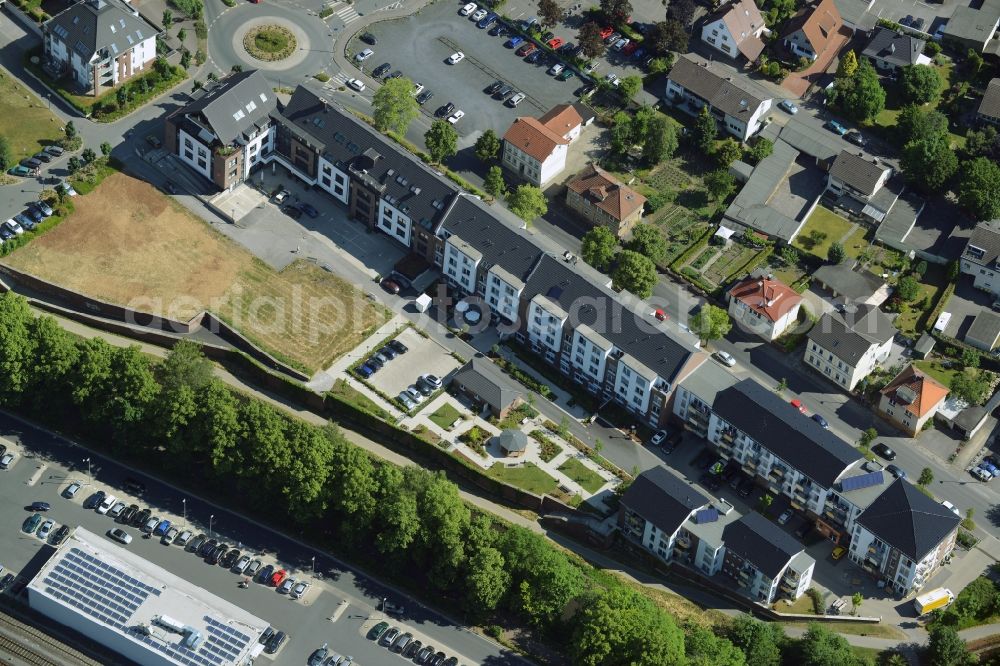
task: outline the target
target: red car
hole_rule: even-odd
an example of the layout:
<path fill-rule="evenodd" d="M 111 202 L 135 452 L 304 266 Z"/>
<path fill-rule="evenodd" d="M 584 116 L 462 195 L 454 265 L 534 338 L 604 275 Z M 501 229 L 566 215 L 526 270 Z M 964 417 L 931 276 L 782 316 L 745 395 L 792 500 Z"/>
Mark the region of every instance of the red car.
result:
<path fill-rule="evenodd" d="M 535 51 L 538 47 L 533 43 L 526 43 L 516 51 L 516 55 L 522 57 L 529 55 Z"/>
<path fill-rule="evenodd" d="M 805 415 L 807 411 L 805 407 L 799 399 L 794 399 L 789 403 L 801 413 Z"/>
<path fill-rule="evenodd" d="M 624 55 L 630 56 L 638 49 L 639 43 L 635 41 L 632 41 L 624 47 L 622 51 Z"/>
<path fill-rule="evenodd" d="M 285 569 L 281 569 L 274 573 L 271 578 L 270 581 L 271 586 L 277 587 L 288 577 L 288 573 Z"/>
<path fill-rule="evenodd" d="M 386 278 L 381 281 L 380 285 L 387 293 L 395 295 L 399 294 L 401 289 L 398 283 L 390 279 Z"/>
<path fill-rule="evenodd" d="M 553 49 L 557 49 L 565 43 L 563 39 L 559 37 L 554 37 L 547 42 L 548 46 Z"/>
<path fill-rule="evenodd" d="M 605 27 L 601 29 L 600 36 L 602 40 L 604 40 L 611 36 L 614 32 L 614 29 L 611 27 Z"/>

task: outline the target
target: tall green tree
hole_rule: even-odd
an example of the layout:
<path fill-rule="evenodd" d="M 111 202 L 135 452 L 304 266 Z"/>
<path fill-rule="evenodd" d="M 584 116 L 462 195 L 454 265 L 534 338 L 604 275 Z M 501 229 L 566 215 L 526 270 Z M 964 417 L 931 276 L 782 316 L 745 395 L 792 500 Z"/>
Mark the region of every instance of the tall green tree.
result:
<path fill-rule="evenodd" d="M 647 257 L 656 264 L 660 264 L 665 258 L 667 246 L 663 233 L 655 226 L 648 224 L 638 224 L 632 230 L 632 237 L 626 245 L 626 249 L 635 251 Z"/>
<path fill-rule="evenodd" d="M 507 201 L 509 209 L 526 223 L 530 223 L 547 212 L 548 208 L 546 199 L 540 188 L 530 185 L 524 184 L 519 186 L 508 194 Z"/>
<path fill-rule="evenodd" d="M 241 418 L 239 405 L 232 392 L 217 380 L 213 380 L 198 396 L 199 412 L 192 424 L 189 440 L 197 447 L 193 451 L 208 458 L 212 470 L 219 476 L 224 476 L 228 473 L 233 473 L 242 462 L 239 458 L 242 454 L 241 445 L 245 436 L 245 425 Z"/>
<path fill-rule="evenodd" d="M 498 157 L 501 147 L 501 142 L 495 131 L 488 127 L 480 136 L 477 140 L 474 147 L 474 152 L 479 159 L 484 162 L 488 162 Z"/>
<path fill-rule="evenodd" d="M 937 137 L 929 139 L 920 139 L 912 141 L 904 146 L 900 162 L 905 177 L 924 192 L 933 193 L 942 191 L 952 178 L 958 169 L 958 158 L 949 145 L 946 137 Z"/>
<path fill-rule="evenodd" d="M 690 318 L 689 326 L 692 331 L 699 335 L 700 339 L 706 342 L 724 337 L 731 329 L 732 323 L 726 310 L 708 303 L 704 303 L 696 314 Z"/>
<path fill-rule="evenodd" d="M 46 316 L 41 316 L 30 320 L 27 324 L 29 338 L 33 343 L 31 370 L 25 392 L 29 409 L 35 414 L 44 414 L 52 418 L 68 413 L 67 406 L 62 399 L 53 400 L 53 396 L 65 396 L 70 393 L 69 376 L 77 362 L 78 350 L 75 343 L 53 318 Z M 0 333 L 0 350 L 4 350 L 4 335 Z M 0 318 L 0 328 L 4 327 Z M 4 307 L 0 303 L 0 311 Z"/>
<path fill-rule="evenodd" d="M 864 121 L 873 118 L 884 109 L 886 94 L 879 81 L 878 76 L 870 62 L 866 59 L 861 59 L 855 73 L 850 76 L 837 77 L 827 96 L 828 102 L 850 118 L 860 121 Z"/>
<path fill-rule="evenodd" d="M 859 666 L 870 661 L 857 657 L 846 639 L 821 625 L 812 623 L 798 644 L 799 657 L 794 663 L 804 666 Z"/>
<path fill-rule="evenodd" d="M 332 424 L 326 427 L 333 445 L 330 458 L 331 470 L 331 478 L 337 479 L 337 489 L 330 498 L 330 507 L 340 517 L 339 531 L 351 543 L 360 543 L 376 512 L 378 487 L 373 463 L 368 453 L 362 449 L 347 443 Z"/>
<path fill-rule="evenodd" d="M 149 359 L 136 345 L 123 348 L 114 348 L 110 355 L 109 374 L 101 388 L 102 400 L 92 413 L 86 415 L 92 422 L 102 424 L 114 434 L 116 441 L 125 444 L 131 438 L 135 443 L 146 441 L 140 435 L 129 437 L 152 416 L 153 408 L 160 390 Z"/>
<path fill-rule="evenodd" d="M 562 9 L 558 3 L 554 0 L 538 0 L 538 14 L 542 25 L 546 28 L 551 28 L 559 23 L 562 18 Z"/>
<path fill-rule="evenodd" d="M 905 100 L 915 104 L 925 104 L 935 101 L 940 96 L 941 88 L 941 81 L 936 69 L 930 65 L 917 64 L 904 67 L 900 78 L 900 89 Z"/>
<path fill-rule="evenodd" d="M 564 554 L 549 547 L 544 538 L 516 525 L 503 532 L 498 548 L 504 555 L 511 578 L 510 592 L 507 599 L 507 607 L 524 616 L 532 626 L 547 628 L 560 618 L 570 601 L 579 596 L 584 587 L 584 578 L 580 571 L 570 563 Z"/>
<path fill-rule="evenodd" d="M 742 157 L 743 151 L 742 145 L 730 136 L 717 144 L 715 151 L 715 158 L 720 168 L 727 168 L 734 162 Z"/>
<path fill-rule="evenodd" d="M 746 666 L 747 662 L 744 653 L 726 638 L 718 635 L 713 631 L 698 625 L 693 625 L 687 628 L 684 644 L 688 666 Z"/>
<path fill-rule="evenodd" d="M 597 22 L 590 21 L 583 24 L 578 32 L 577 39 L 578 43 L 582 50 L 582 54 L 588 58 L 596 58 L 602 56 L 605 51 L 605 45 L 601 36 L 601 27 Z"/>
<path fill-rule="evenodd" d="M 774 146 L 773 142 L 763 137 L 758 136 L 747 152 L 747 159 L 753 164 L 757 164 L 772 154 Z"/>
<path fill-rule="evenodd" d="M 612 125 L 610 132 L 610 143 L 611 151 L 617 156 L 622 157 L 626 155 L 634 144 L 633 133 L 634 126 L 632 118 L 626 111 L 619 111 L 613 116 Z"/>
<path fill-rule="evenodd" d="M 467 602 L 470 614 L 475 618 L 485 618 L 495 610 L 504 597 L 508 594 L 511 576 L 506 570 L 504 557 L 496 548 L 485 546 L 473 550 L 468 561 L 468 570 L 464 579 Z"/>
<path fill-rule="evenodd" d="M 703 182 L 708 192 L 716 201 L 721 202 L 725 200 L 735 189 L 736 185 L 734 177 L 729 173 L 727 169 L 718 169 L 705 175 Z"/>
<path fill-rule="evenodd" d="M 570 645 L 572 663 L 584 666 L 601 666 L 605 664 L 648 664 L 679 665 L 685 663 L 684 648 L 684 635 L 671 616 L 655 606 L 647 599 L 622 587 L 610 590 L 592 592 L 583 602 Z"/>
<path fill-rule="evenodd" d="M 424 134 L 425 143 L 432 160 L 436 163 L 441 163 L 446 159 L 457 154 L 457 147 L 458 133 L 453 125 L 444 120 L 435 120 L 428 131 Z"/>
<path fill-rule="evenodd" d="M 843 245 L 838 241 L 833 242 L 828 249 L 828 260 L 833 264 L 839 264 L 843 262 L 846 257 L 846 251 Z"/>
<path fill-rule="evenodd" d="M 963 208 L 968 211 L 975 220 L 989 220 L 1000 217 L 1000 166 L 993 160 L 983 157 L 978 157 L 963 164 L 957 190 L 958 201 Z"/>
<path fill-rule="evenodd" d="M 656 23 L 648 34 L 644 43 L 649 45 L 655 52 L 661 55 L 668 55 L 672 50 L 682 54 L 688 50 L 689 36 L 684 24 L 674 18 Z"/>
<path fill-rule="evenodd" d="M 586 263 L 601 271 L 608 271 L 618 249 L 618 240 L 614 233 L 604 226 L 595 226 L 583 235 L 581 249 L 581 256 Z"/>
<path fill-rule="evenodd" d="M 429 483 L 418 495 L 418 509 L 421 519 L 420 540 L 426 553 L 431 579 L 441 589 L 451 588 L 465 558 L 465 536 L 470 523 L 471 516 L 468 508 L 459 496 L 457 486 L 449 482 L 442 471 L 432 475 L 422 472 L 429 479 Z"/>
<path fill-rule="evenodd" d="M 612 274 L 612 281 L 615 289 L 626 289 L 640 298 L 647 298 L 652 294 L 652 290 L 658 280 L 658 276 L 655 264 L 648 258 L 636 252 L 629 250 L 623 250 L 617 255 L 616 264 Z"/>
<path fill-rule="evenodd" d="M 616 24 L 624 23 L 632 14 L 632 6 L 628 0 L 600 0 L 600 7 L 602 12 L 609 21 Z"/>
<path fill-rule="evenodd" d="M 9 141 L 6 136 L 0 135 L 0 170 L 6 171 L 14 166 L 14 156 Z"/>
<path fill-rule="evenodd" d="M 619 83 L 619 92 L 625 100 L 633 100 L 642 88 L 642 79 L 638 76 L 633 75 L 622 78 Z"/>
<path fill-rule="evenodd" d="M 678 145 L 678 140 L 675 128 L 664 115 L 656 113 L 649 121 L 645 134 L 642 153 L 643 162 L 649 166 L 653 166 L 671 157 L 676 152 Z"/>
<path fill-rule="evenodd" d="M 696 146 L 702 153 L 707 154 L 711 152 L 718 130 L 715 118 L 710 115 L 707 106 L 704 106 L 696 119 L 692 128 L 692 137 Z"/>
<path fill-rule="evenodd" d="M 411 94 L 414 84 L 409 78 L 401 77 L 384 82 L 379 88 L 373 97 L 372 104 L 374 126 L 380 131 L 384 132 L 391 131 L 401 136 L 405 136 L 407 129 L 412 121 L 419 116 L 419 105 Z"/>
<path fill-rule="evenodd" d="M 484 188 L 487 193 L 496 198 L 503 197 L 506 193 L 507 189 L 503 176 L 502 169 L 498 166 L 491 166 L 488 171 L 484 183 Z"/>
<path fill-rule="evenodd" d="M 964 666 L 974 664 L 978 661 L 968 650 L 966 643 L 958 634 L 956 628 L 936 622 L 930 629 L 927 650 L 928 663 L 932 666 Z"/>
<path fill-rule="evenodd" d="M 732 643 L 742 650 L 746 658 L 747 666 L 781 666 L 782 658 L 782 645 L 785 640 L 784 633 L 778 625 L 761 622 L 746 614 L 741 614 L 734 619 L 727 632 L 727 636 Z"/>
<path fill-rule="evenodd" d="M 948 118 L 938 110 L 926 110 L 914 104 L 910 104 L 903 107 L 897 118 L 896 126 L 897 134 L 904 144 L 911 141 L 936 139 L 946 137 L 948 133 Z"/>
<path fill-rule="evenodd" d="M 0 405 L 16 405 L 20 403 L 22 395 L 30 380 L 36 342 L 30 337 L 29 323 L 33 317 L 26 301 L 10 291 L 0 296 Z"/>
<path fill-rule="evenodd" d="M 838 78 L 851 78 L 856 74 L 858 67 L 858 60 L 854 51 L 849 49 L 840 59 L 836 76 Z"/>

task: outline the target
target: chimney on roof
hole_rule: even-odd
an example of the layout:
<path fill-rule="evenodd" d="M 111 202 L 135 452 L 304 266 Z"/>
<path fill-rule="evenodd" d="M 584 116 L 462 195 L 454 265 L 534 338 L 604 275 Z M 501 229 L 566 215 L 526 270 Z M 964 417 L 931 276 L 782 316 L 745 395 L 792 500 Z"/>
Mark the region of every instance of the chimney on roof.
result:
<path fill-rule="evenodd" d="M 895 47 L 895 43 L 893 42 L 891 43 L 890 44 L 889 49 L 890 53 L 895 53 L 896 48 Z"/>

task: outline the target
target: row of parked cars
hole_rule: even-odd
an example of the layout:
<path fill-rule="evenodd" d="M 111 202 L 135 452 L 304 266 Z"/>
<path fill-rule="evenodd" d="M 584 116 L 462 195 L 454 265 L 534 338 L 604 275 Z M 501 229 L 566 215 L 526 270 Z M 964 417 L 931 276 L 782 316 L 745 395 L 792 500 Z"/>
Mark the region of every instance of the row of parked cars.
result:
<path fill-rule="evenodd" d="M 54 214 L 53 210 L 45 201 L 35 201 L 30 203 L 26 209 L 0 225 L 0 245 L 25 233 L 26 230 L 32 230 L 46 218 Z"/>
<path fill-rule="evenodd" d="M 45 542 L 49 542 L 54 546 L 59 546 L 68 537 L 70 530 L 69 526 L 63 525 L 53 532 L 56 522 L 52 519 L 45 519 L 41 513 L 33 513 L 25 519 L 22 525 L 22 531 L 27 534 L 31 534 Z"/>
<path fill-rule="evenodd" d="M 1000 465 L 991 457 L 986 457 L 976 466 L 969 470 L 971 474 L 980 481 L 987 482 L 1000 475 Z"/>
<path fill-rule="evenodd" d="M 404 354 L 408 351 L 408 347 L 400 341 L 394 339 L 378 350 L 356 369 L 357 374 L 363 378 L 367 379 L 380 370 L 388 363 L 399 355 Z M 398 286 L 395 292 L 398 293 Z"/>
<path fill-rule="evenodd" d="M 417 381 L 406 389 L 400 392 L 397 399 L 407 411 L 412 410 L 427 398 L 442 387 L 442 380 L 435 375 L 431 374 L 425 374 L 418 377 Z"/>
<path fill-rule="evenodd" d="M 368 634 L 369 639 L 376 641 L 381 645 L 405 659 L 410 659 L 415 663 L 424 666 L 458 666 L 458 660 L 455 656 L 449 657 L 442 651 L 437 651 L 433 645 L 425 645 L 419 640 L 414 638 L 411 633 L 402 631 L 397 627 L 390 627 L 387 622 L 380 622 L 371 629 Z"/>
<path fill-rule="evenodd" d="M 121 527 L 113 527 L 107 531 L 108 537 L 124 545 L 129 545 L 134 538 L 123 527 L 128 526 L 139 528 L 146 538 L 158 537 L 163 545 L 177 545 L 202 558 L 210 565 L 219 565 L 235 573 L 246 577 L 244 587 L 252 580 L 273 587 L 280 593 L 298 599 L 305 595 L 311 585 L 306 581 L 293 579 L 285 569 L 269 564 L 264 564 L 260 559 L 202 533 L 196 535 L 193 531 L 176 527 L 170 520 L 156 517 L 150 508 L 141 508 L 136 504 L 129 504 L 108 493 L 99 490 L 84 500 L 83 507 L 113 518 Z M 260 640 L 268 654 L 274 654 L 287 639 L 286 633 L 269 628 L 262 636 Z M 136 495 L 145 493 L 145 485 L 130 477 L 123 484 L 126 490 Z M 70 500 L 79 493 L 82 487 L 79 482 L 73 482 L 61 494 Z M 46 506 L 35 510 L 47 510 L 47 503 L 34 503 Z"/>
<path fill-rule="evenodd" d="M 43 164 L 49 163 L 52 159 L 57 158 L 63 155 L 64 151 L 61 147 L 55 145 L 45 146 L 45 148 L 31 157 L 23 159 L 20 164 L 13 167 L 7 172 L 12 175 L 24 177 L 30 176 L 37 173 Z"/>

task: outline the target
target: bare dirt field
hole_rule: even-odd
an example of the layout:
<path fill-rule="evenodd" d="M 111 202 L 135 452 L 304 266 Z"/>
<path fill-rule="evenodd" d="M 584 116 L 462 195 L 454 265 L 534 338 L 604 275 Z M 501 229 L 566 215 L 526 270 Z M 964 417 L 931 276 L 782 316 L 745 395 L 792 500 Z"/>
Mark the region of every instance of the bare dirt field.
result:
<path fill-rule="evenodd" d="M 73 290 L 149 313 L 184 321 L 207 308 L 279 358 L 311 372 L 322 368 L 356 345 L 388 319 L 388 312 L 371 302 L 349 283 L 307 262 L 299 260 L 278 273 L 150 185 L 122 174 L 113 174 L 89 195 L 74 198 L 75 214 L 54 229 L 3 260 L 11 266 Z"/>

